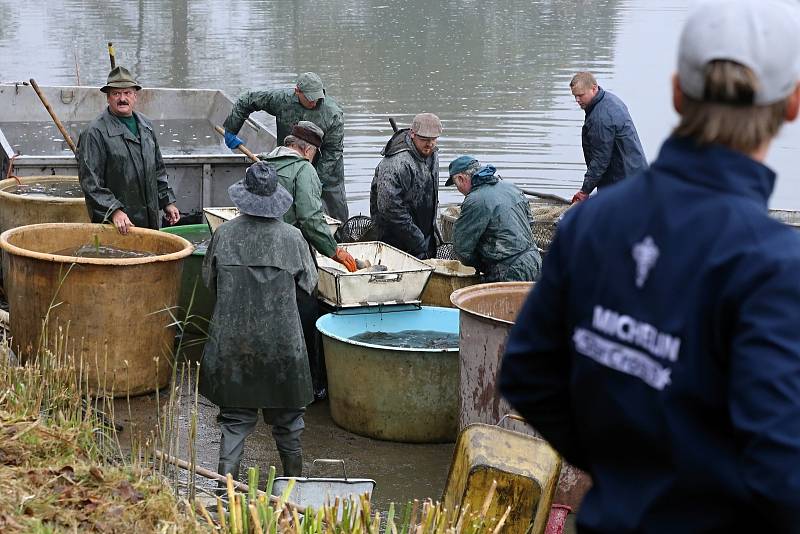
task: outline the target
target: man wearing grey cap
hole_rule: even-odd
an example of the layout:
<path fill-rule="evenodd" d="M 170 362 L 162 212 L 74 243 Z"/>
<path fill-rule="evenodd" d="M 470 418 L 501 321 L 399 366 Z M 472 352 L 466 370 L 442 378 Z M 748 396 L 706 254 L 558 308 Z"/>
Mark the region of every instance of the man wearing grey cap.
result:
<path fill-rule="evenodd" d="M 422 259 L 435 257 L 437 243 L 434 234 L 435 219 L 438 202 L 439 167 L 437 141 L 442 132 L 442 126 L 438 117 L 431 113 L 421 113 L 414 117 L 411 127 L 397 131 L 391 138 L 381 153 L 384 157 L 377 167 L 371 184 L 370 199 L 370 213 L 380 240 Z"/>
<path fill-rule="evenodd" d="M 524 306 L 509 337 L 500 375 L 500 390 L 510 403 L 571 463 L 591 473 L 594 483 L 583 501 L 577 520 L 579 532 L 625 533 L 726 532 L 800 532 L 800 234 L 768 216 L 767 207 L 777 176 L 763 161 L 783 122 L 796 120 L 800 106 L 800 27 L 797 4 L 775 0 L 717 0 L 703 4 L 689 16 L 680 37 L 677 74 L 673 81 L 673 104 L 681 120 L 650 169 L 568 212 L 545 259 L 542 276 Z"/>
<path fill-rule="evenodd" d="M 283 144 L 285 137 L 290 134 L 293 126 L 302 120 L 313 122 L 323 131 L 323 142 L 314 165 L 322 185 L 322 201 L 325 212 L 330 216 L 344 223 L 348 218 L 348 210 L 344 179 L 343 147 L 344 129 L 343 113 L 335 99 L 326 93 L 321 78 L 313 72 L 306 72 L 299 75 L 294 88 L 254 91 L 246 92 L 239 97 L 224 123 L 226 145 L 233 150 L 244 142 L 236 136 L 250 114 L 257 111 L 264 111 L 276 117 L 278 145 Z"/>

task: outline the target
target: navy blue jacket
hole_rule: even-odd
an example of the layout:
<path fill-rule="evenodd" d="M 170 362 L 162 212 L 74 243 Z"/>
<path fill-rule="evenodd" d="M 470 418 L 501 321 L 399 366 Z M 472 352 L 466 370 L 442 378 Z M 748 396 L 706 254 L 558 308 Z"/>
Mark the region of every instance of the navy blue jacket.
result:
<path fill-rule="evenodd" d="M 541 278 L 522 309 L 509 338 L 500 374 L 500 392 L 572 464 L 589 471 L 594 481 L 577 517 L 581 532 L 631 533 L 722 532 L 800 532 L 800 236 L 767 215 L 767 200 L 774 186 L 774 172 L 744 155 L 718 146 L 699 148 L 687 140 L 668 139 L 650 170 L 567 212 L 546 258 Z"/>
<path fill-rule="evenodd" d="M 606 187 L 646 169 L 647 163 L 635 126 L 626 106 L 616 95 L 600 89 L 585 111 L 585 120 L 582 129 L 582 147 L 587 168 L 581 190 L 588 194 L 596 188 Z"/>

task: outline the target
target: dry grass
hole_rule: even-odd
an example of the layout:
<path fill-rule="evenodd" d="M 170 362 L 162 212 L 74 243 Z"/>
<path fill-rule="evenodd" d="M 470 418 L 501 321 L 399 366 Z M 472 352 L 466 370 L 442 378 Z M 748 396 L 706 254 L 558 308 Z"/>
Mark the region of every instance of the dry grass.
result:
<path fill-rule="evenodd" d="M 127 454 L 121 449 L 113 422 L 113 395 L 89 391 L 85 368 L 71 359 L 66 348 L 67 331 L 56 328 L 56 339 L 43 339 L 37 355 L 21 366 L 11 356 L 7 341 L 0 336 L 0 532 L 5 534 L 108 533 L 146 533 L 299 534 L 303 533 L 480 534 L 499 533 L 506 518 L 485 518 L 494 490 L 490 491 L 483 512 L 449 511 L 431 501 L 409 503 L 395 516 L 394 504 L 385 515 L 370 510 L 370 503 L 365 497 L 334 502 L 320 510 L 306 510 L 305 520 L 288 502 L 291 488 L 279 499 L 270 499 L 266 493 L 254 490 L 259 486 L 258 470 L 249 472 L 250 491 L 246 494 L 233 491 L 232 479 L 228 481 L 228 506 L 218 500 L 215 515 L 194 504 L 194 477 L 190 475 L 188 495 L 182 496 L 176 470 L 153 457 L 156 447 L 171 455 L 180 448 L 181 439 L 188 439 L 191 468 L 195 462 L 198 414 L 197 367 L 175 367 L 166 403 L 159 407 L 159 426 L 146 439 L 135 441 Z M 180 397 L 188 391 L 195 398 L 187 413 L 180 412 Z M 177 421 L 186 415 L 190 420 L 189 435 L 182 438 Z M 276 472 L 271 467 L 267 483 L 270 488 Z"/>
<path fill-rule="evenodd" d="M 163 477 L 137 463 L 121 462 L 115 430 L 103 412 L 110 410 L 111 401 L 107 396 L 89 394 L 84 370 L 67 356 L 44 350 L 33 360 L 24 365 L 16 364 L 4 339 L 0 342 L 0 479 L 0 533 L 55 533 L 94 532 L 105 533 L 212 532 L 208 525 L 197 525 L 192 509 L 182 504 Z"/>

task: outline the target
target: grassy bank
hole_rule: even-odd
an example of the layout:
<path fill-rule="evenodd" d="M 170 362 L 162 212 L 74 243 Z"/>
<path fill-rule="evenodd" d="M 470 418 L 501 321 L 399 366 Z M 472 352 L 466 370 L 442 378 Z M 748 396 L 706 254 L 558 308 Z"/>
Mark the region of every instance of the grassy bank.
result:
<path fill-rule="evenodd" d="M 195 477 L 179 471 L 154 457 L 157 449 L 170 455 L 187 442 L 192 457 L 195 449 L 197 391 L 189 389 L 196 399 L 188 413 L 180 413 L 179 398 L 195 381 L 197 368 L 177 368 L 163 404 L 159 406 L 159 425 L 147 436 L 133 439 L 132 447 L 123 451 L 113 424 L 114 410 L 110 396 L 89 394 L 84 370 L 64 353 L 63 346 L 56 341 L 52 351 L 42 351 L 36 361 L 18 366 L 5 343 L 0 343 L 0 533 L 63 533 L 86 532 L 113 533 L 212 533 L 234 534 L 257 533 L 385 533 L 402 534 L 454 533 L 475 534 L 501 531 L 503 518 L 487 518 L 480 511 L 447 511 L 432 501 L 413 502 L 381 513 L 372 510 L 366 498 L 336 502 L 321 510 L 305 510 L 305 519 L 291 503 L 291 493 L 271 499 L 268 492 L 259 491 L 258 471 L 250 470 L 250 491 L 235 491 L 231 480 L 224 501 L 219 500 L 210 512 L 195 502 Z M 188 435 L 181 435 L 177 421 L 182 418 L 190 421 Z M 272 468 L 266 482 L 268 490 L 275 475 Z"/>

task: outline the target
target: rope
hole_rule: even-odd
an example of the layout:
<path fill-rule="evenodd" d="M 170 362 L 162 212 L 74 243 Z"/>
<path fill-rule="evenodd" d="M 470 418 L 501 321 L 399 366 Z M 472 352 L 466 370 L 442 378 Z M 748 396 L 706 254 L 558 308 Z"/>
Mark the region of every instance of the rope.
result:
<path fill-rule="evenodd" d="M 14 161 L 20 154 L 16 153 L 9 158 L 9 165 L 6 174 L 5 179 L 14 178 L 18 185 L 22 185 L 20 179 L 16 175 L 12 174 L 13 171 Z"/>

